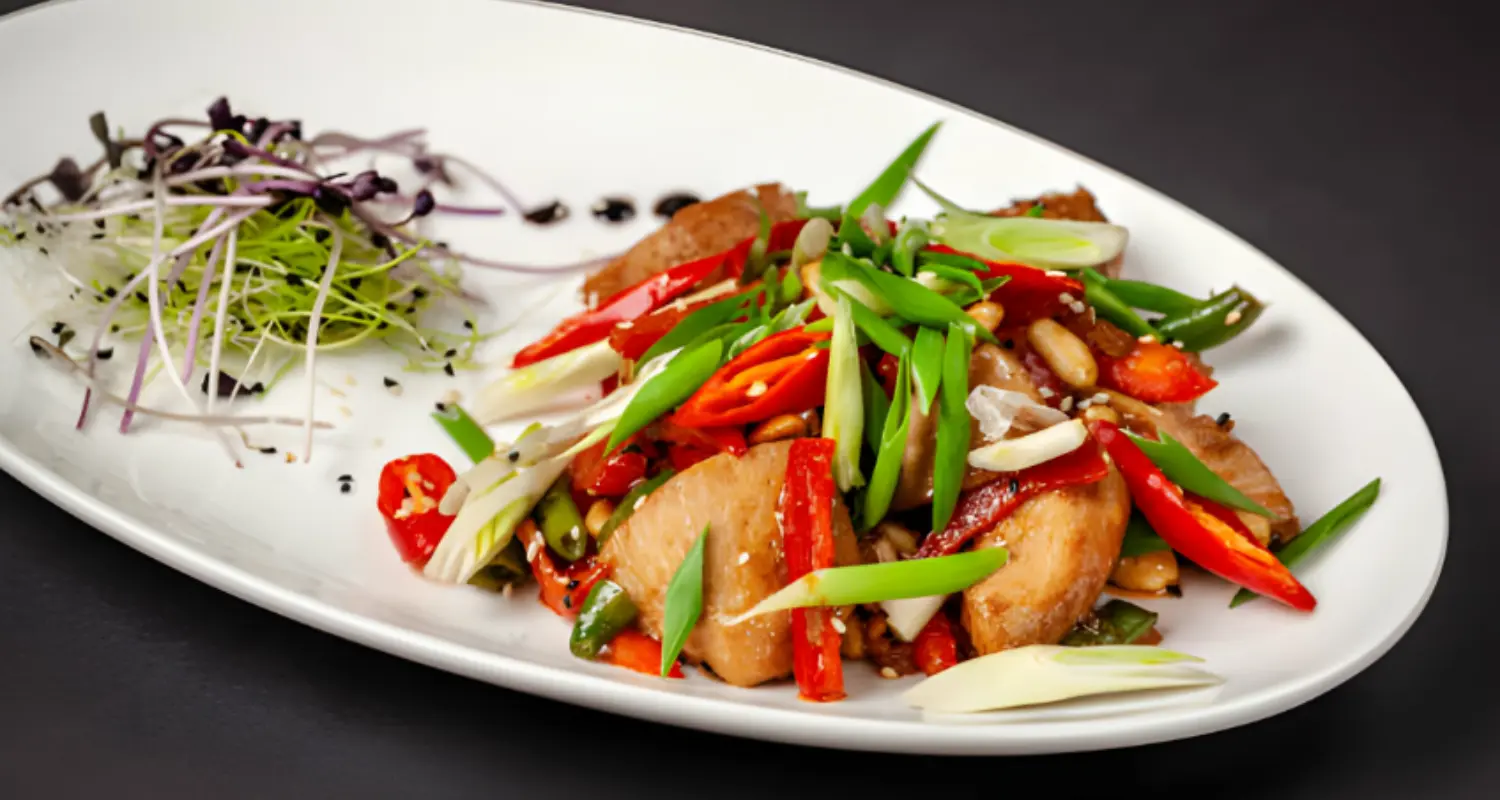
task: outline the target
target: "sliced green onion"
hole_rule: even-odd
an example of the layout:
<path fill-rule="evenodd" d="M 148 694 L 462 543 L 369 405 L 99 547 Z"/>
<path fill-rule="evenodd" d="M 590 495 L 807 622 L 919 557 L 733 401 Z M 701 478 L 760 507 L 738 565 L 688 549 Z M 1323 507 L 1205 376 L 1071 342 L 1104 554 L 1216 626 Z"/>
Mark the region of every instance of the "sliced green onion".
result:
<path fill-rule="evenodd" d="M 912 380 L 917 392 L 918 408 L 922 415 L 928 414 L 939 390 L 943 369 L 944 337 L 939 331 L 922 326 L 917 332 L 911 359 Z"/>
<path fill-rule="evenodd" d="M 899 358 L 904 356 L 912 345 L 912 341 L 895 326 L 863 304 L 853 300 L 842 289 L 827 283 L 824 288 L 836 299 L 845 298 L 850 300 L 849 306 L 854 324 L 881 350 Z"/>
<path fill-rule="evenodd" d="M 772 230 L 772 223 L 769 215 L 763 205 L 757 200 L 759 215 L 759 230 L 756 238 L 752 243 L 739 277 L 740 286 L 747 285 L 759 279 L 769 263 L 767 256 L 767 251 Z"/>
<path fill-rule="evenodd" d="M 836 442 L 833 470 L 839 489 L 846 492 L 864 484 L 859 463 L 863 431 L 863 397 L 860 373 L 860 362 L 850 298 L 842 294 L 837 298 L 826 388 L 824 416 L 822 434 Z"/>
<path fill-rule="evenodd" d="M 1275 555 L 1288 568 L 1294 567 L 1315 549 L 1336 538 L 1361 517 L 1373 504 L 1379 496 L 1381 481 L 1378 477 L 1366 485 L 1321 517 L 1298 536 L 1276 551 Z M 1256 597 L 1256 593 L 1242 588 L 1231 601 L 1230 608 L 1236 607 Z"/>
<path fill-rule="evenodd" d="M 1081 276 L 1085 289 L 1085 301 L 1094 308 L 1099 315 L 1133 336 L 1158 336 L 1158 332 L 1128 305 L 1109 290 L 1108 281 L 1104 276 L 1091 268 L 1084 268 Z"/>
<path fill-rule="evenodd" d="M 1190 312 L 1200 304 L 1200 300 L 1164 286 L 1136 280 L 1105 278 L 1105 287 L 1120 300 L 1133 308 L 1142 309 L 1170 315 Z"/>
<path fill-rule="evenodd" d="M 445 582 L 465 583 L 485 566 L 512 540 L 516 527 L 528 516 L 537 502 L 558 478 L 576 453 L 571 450 L 533 466 L 510 471 L 489 485 L 471 488 L 462 506 L 424 568 L 426 577 Z"/>
<path fill-rule="evenodd" d="M 587 547 L 584 521 L 571 495 L 571 479 L 565 475 L 559 477 L 538 503 L 534 513 L 539 527 L 549 547 L 567 562 L 575 561 L 583 556 Z"/>
<path fill-rule="evenodd" d="M 748 300 L 759 296 L 758 288 L 745 295 L 731 296 L 698 309 L 687 315 L 671 330 L 649 348 L 639 359 L 639 363 L 648 363 L 662 354 L 686 347 L 691 342 L 702 335 L 734 318 L 745 306 Z"/>
<path fill-rule="evenodd" d="M 1170 545 L 1156 533 L 1150 524 L 1136 508 L 1130 518 L 1124 536 L 1120 553 L 1121 557 L 1136 557 L 1170 549 Z"/>
<path fill-rule="evenodd" d="M 811 572 L 764 599 L 752 608 L 729 621 L 732 626 L 764 614 L 797 608 L 857 605 L 905 598 L 952 594 L 982 581 L 1006 563 L 1009 553 L 1003 548 L 985 548 L 952 555 L 864 565 L 827 568 Z"/>
<path fill-rule="evenodd" d="M 1037 204 L 1028 209 L 1024 216 L 1037 218 L 1044 217 L 1045 209 L 1041 203 L 1037 203 Z"/>
<path fill-rule="evenodd" d="M 612 451 L 632 435 L 687 399 L 704 384 L 718 367 L 723 345 L 719 340 L 712 340 L 675 357 L 661 373 L 648 381 L 637 391 L 621 414 L 605 450 Z"/>
<path fill-rule="evenodd" d="M 1252 295 L 1237 286 L 1211 298 L 1190 311 L 1165 317 L 1157 321 L 1155 328 L 1159 338 L 1164 341 L 1181 342 L 1184 350 L 1197 352 L 1221 345 L 1249 328 L 1264 311 L 1264 304 Z"/>
<path fill-rule="evenodd" d="M 495 443 L 489 435 L 459 404 L 443 404 L 432 415 L 471 461 L 479 462 L 493 454 L 495 449 Z"/>
<path fill-rule="evenodd" d="M 1052 645 L 1031 645 L 990 654 L 958 664 L 922 681 L 903 696 L 909 704 L 930 713 L 971 713 L 1029 706 L 1094 695 L 1157 689 L 1197 687 L 1222 683 L 1222 679 L 1206 670 L 1188 665 L 1202 659 L 1156 647 L 1129 645 L 1085 648 L 1074 648 Z"/>
<path fill-rule="evenodd" d="M 933 472 L 932 530 L 941 531 L 946 527 L 957 504 L 967 466 L 971 433 L 970 417 L 966 408 L 970 359 L 972 346 L 968 328 L 953 323 L 949 330 L 944 350 L 939 412 Z"/>
<path fill-rule="evenodd" d="M 862 499 L 861 527 L 867 530 L 880 522 L 888 511 L 896 489 L 909 432 L 911 391 L 908 377 L 911 372 L 910 356 L 903 356 L 899 365 L 897 377 L 889 407 L 881 417 L 883 421 L 876 440 L 870 445 L 877 455 L 867 490 Z M 886 399 L 883 390 L 877 385 L 874 390 L 881 400 Z"/>
<path fill-rule="evenodd" d="M 825 218 L 814 218 L 804 225 L 795 240 L 790 264 L 794 275 L 803 265 L 819 260 L 827 250 L 834 233 L 833 225 Z"/>
<path fill-rule="evenodd" d="M 933 263 L 925 263 L 919 269 L 928 272 L 952 284 L 964 287 L 976 294 L 981 295 L 985 293 L 981 282 L 974 272 L 964 269 Z"/>
<path fill-rule="evenodd" d="M 704 545 L 710 528 L 706 525 L 679 565 L 666 590 L 662 642 L 661 677 L 668 677 L 702 611 L 702 574 Z"/>
<path fill-rule="evenodd" d="M 909 277 L 914 276 L 917 254 L 930 242 L 926 223 L 921 221 L 907 221 L 900 226 L 894 241 L 891 256 L 891 264 L 902 276 Z"/>
<path fill-rule="evenodd" d="M 879 452 L 883 428 L 890 408 L 890 402 L 878 380 L 865 362 L 861 361 L 861 381 L 864 406 L 864 422 L 865 442 L 872 452 Z"/>
<path fill-rule="evenodd" d="M 944 208 L 944 214 L 932 227 L 932 234 L 939 241 L 953 248 L 990 261 L 1015 261 L 1045 268 L 1070 269 L 1101 265 L 1119 256 L 1127 243 L 1128 234 L 1125 228 L 1107 223 L 1058 220 L 1029 217 L 994 217 L 966 211 L 918 181 L 913 181 Z"/>
<path fill-rule="evenodd" d="M 836 282 L 842 279 L 852 279 L 871 291 L 895 313 L 903 318 L 924 326 L 945 329 L 951 323 L 957 323 L 974 330 L 977 335 L 989 342 L 995 342 L 993 335 L 986 329 L 978 328 L 964 310 L 950 299 L 918 282 L 868 267 L 840 253 L 829 252 L 821 264 L 825 279 Z"/>
<path fill-rule="evenodd" d="M 804 292 L 804 286 L 800 276 L 800 270 L 794 266 L 789 266 L 782 282 L 782 303 L 787 304 L 796 303 L 802 296 Z M 811 300 L 807 302 L 815 302 Z"/>
<path fill-rule="evenodd" d="M 988 272 L 989 266 L 981 260 L 963 254 L 928 250 L 924 250 L 919 255 L 920 262 L 924 265 L 939 265 L 963 270 L 974 273 L 983 273 Z"/>
<path fill-rule="evenodd" d="M 517 369 L 511 370 L 482 389 L 475 405 L 476 419 L 484 425 L 529 414 L 552 406 L 561 395 L 596 386 L 601 381 L 618 373 L 622 359 L 606 340 Z"/>
<path fill-rule="evenodd" d="M 1062 639 L 1060 644 L 1072 647 L 1089 647 L 1113 645 L 1129 645 L 1147 633 L 1157 621 L 1159 615 L 1123 600 L 1113 599 L 1095 611 L 1089 624 L 1079 624 Z"/>
<path fill-rule="evenodd" d="M 674 470 L 667 468 L 655 476 L 632 487 L 621 500 L 597 536 L 597 542 L 601 547 L 617 529 L 627 521 L 650 494 L 667 482 L 676 474 Z"/>
<path fill-rule="evenodd" d="M 1242 510 L 1275 520 L 1277 515 L 1260 505 L 1212 471 L 1187 448 L 1164 431 L 1159 431 L 1161 441 L 1151 441 L 1127 432 L 1128 436 L 1167 477 L 1187 491 L 1234 509 Z"/>
<path fill-rule="evenodd" d="M 857 219 L 872 205 L 889 208 L 901 192 L 932 138 L 941 126 L 940 121 L 926 129 L 901 152 L 880 174 L 873 182 L 849 203 L 844 212 L 844 220 Z"/>

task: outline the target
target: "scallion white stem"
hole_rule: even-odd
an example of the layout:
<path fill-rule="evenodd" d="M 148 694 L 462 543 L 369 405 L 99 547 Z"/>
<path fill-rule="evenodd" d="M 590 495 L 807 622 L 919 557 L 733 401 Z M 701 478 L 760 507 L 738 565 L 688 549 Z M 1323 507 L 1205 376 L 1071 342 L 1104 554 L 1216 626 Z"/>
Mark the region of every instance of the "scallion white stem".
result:
<path fill-rule="evenodd" d="M 304 463 L 310 463 L 312 451 L 312 422 L 315 409 L 316 391 L 315 370 L 317 345 L 322 312 L 328 296 L 343 248 L 343 234 L 336 221 L 330 220 L 328 227 L 333 239 L 329 261 L 324 270 L 310 316 L 306 349 L 306 378 L 308 382 L 307 411 L 307 421 Z"/>

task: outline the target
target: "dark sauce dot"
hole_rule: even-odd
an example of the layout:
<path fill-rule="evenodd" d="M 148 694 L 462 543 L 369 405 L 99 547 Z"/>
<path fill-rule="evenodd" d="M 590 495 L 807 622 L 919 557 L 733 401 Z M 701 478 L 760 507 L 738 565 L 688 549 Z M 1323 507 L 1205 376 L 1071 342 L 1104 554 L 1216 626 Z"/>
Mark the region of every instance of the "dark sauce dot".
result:
<path fill-rule="evenodd" d="M 528 211 L 524 216 L 527 221 L 534 224 L 545 225 L 559 222 L 568 217 L 569 209 L 558 200 Z"/>
<path fill-rule="evenodd" d="M 344 483 L 351 482 L 354 480 L 352 474 L 345 474 L 338 476 L 337 481 Z"/>
<path fill-rule="evenodd" d="M 594 216 L 601 220 L 612 223 L 622 223 L 634 218 L 637 213 L 633 202 L 626 198 L 618 197 L 605 197 L 595 203 L 591 210 Z"/>
<path fill-rule="evenodd" d="M 653 212 L 658 216 L 669 219 L 684 208 L 701 202 L 700 198 L 689 192 L 678 192 L 663 197 L 654 205 Z"/>
<path fill-rule="evenodd" d="M 353 487 L 351 483 L 342 483 L 340 486 L 340 492 L 343 494 L 349 494 L 353 491 Z"/>

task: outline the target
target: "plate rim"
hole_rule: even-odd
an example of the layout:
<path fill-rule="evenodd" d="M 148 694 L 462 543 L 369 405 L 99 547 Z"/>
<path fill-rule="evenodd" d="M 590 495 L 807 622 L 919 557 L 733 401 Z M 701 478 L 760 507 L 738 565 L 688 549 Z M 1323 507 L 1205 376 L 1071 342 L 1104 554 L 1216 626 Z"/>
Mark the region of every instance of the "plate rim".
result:
<path fill-rule="evenodd" d="M 599 678 L 584 672 L 531 663 L 494 650 L 484 650 L 360 615 L 278 585 L 192 547 L 103 502 L 22 452 L 9 437 L 0 435 L 0 469 L 79 520 L 163 564 L 226 593 L 294 621 L 387 654 L 494 685 L 558 701 L 673 726 L 780 743 L 858 751 L 967 756 L 1063 753 L 1120 748 L 1200 736 L 1249 724 L 1289 711 L 1334 689 L 1366 670 L 1402 640 L 1425 610 L 1443 573 L 1449 541 L 1450 517 L 1447 480 L 1430 426 L 1408 387 L 1373 341 L 1321 294 L 1258 247 L 1203 214 L 1133 176 L 1024 129 L 927 92 L 839 64 L 726 35 L 608 11 L 563 5 L 545 0 L 486 0 L 651 27 L 750 49 L 830 70 L 938 105 L 955 114 L 996 127 L 1112 175 L 1244 247 L 1290 280 L 1373 351 L 1418 417 L 1424 449 L 1412 459 L 1426 463 L 1437 483 L 1435 530 L 1439 535 L 1435 565 L 1419 598 L 1378 644 L 1356 655 L 1340 657 L 1321 669 L 1221 703 L 1202 706 L 1185 717 L 1129 714 L 1096 718 L 1094 728 L 1081 734 L 1071 727 L 1042 723 L 1027 728 L 1024 740 L 1007 734 L 1013 725 L 947 725 L 922 721 L 826 716 L 723 698 L 687 695 L 644 683 Z M 87 0 L 48 0 L 0 16 L 0 26 L 20 17 Z"/>

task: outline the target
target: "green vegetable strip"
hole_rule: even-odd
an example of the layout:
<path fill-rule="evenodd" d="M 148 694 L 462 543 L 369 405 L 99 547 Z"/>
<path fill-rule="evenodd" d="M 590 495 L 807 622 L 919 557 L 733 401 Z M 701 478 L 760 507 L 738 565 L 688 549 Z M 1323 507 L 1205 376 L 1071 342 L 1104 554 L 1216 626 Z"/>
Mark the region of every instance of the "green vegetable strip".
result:
<path fill-rule="evenodd" d="M 634 621 L 638 613 L 637 607 L 622 587 L 610 580 L 600 580 L 590 591 L 581 607 L 570 637 L 570 650 L 576 657 L 593 660 L 605 646 Z"/>
<path fill-rule="evenodd" d="M 1125 601 L 1114 598 L 1094 612 L 1095 621 L 1093 625 L 1078 625 L 1059 643 L 1065 646 L 1084 647 L 1129 645 L 1148 632 L 1159 618 L 1157 614 Z"/>
<path fill-rule="evenodd" d="M 763 614 L 796 608 L 837 606 L 876 603 L 892 600 L 950 594 L 961 591 L 983 580 L 1006 563 L 1009 553 L 1003 548 L 984 548 L 953 555 L 865 565 L 828 568 L 814 571 L 793 582 L 734 619 L 730 624 L 737 624 Z"/>
<path fill-rule="evenodd" d="M 965 405 L 968 394 L 968 375 L 972 344 L 967 327 L 955 324 L 950 326 L 944 353 L 940 403 L 933 476 L 933 531 L 941 531 L 946 527 L 956 506 L 966 469 L 970 440 L 970 418 Z"/>
<path fill-rule="evenodd" d="M 702 570 L 704 546 L 709 529 L 706 525 L 680 564 L 667 588 L 665 602 L 662 643 L 661 677 L 668 676 L 702 611 Z"/>
<path fill-rule="evenodd" d="M 1324 515 L 1275 553 L 1278 559 L 1289 568 L 1294 567 L 1313 551 L 1338 536 L 1361 517 L 1373 504 L 1379 496 L 1381 481 L 1379 477 L 1366 485 Z M 1255 593 L 1243 588 L 1233 598 L 1230 607 L 1236 607 L 1256 597 Z"/>
<path fill-rule="evenodd" d="M 492 455 L 495 449 L 495 443 L 486 431 L 458 404 L 444 404 L 441 409 L 433 413 L 432 417 L 437 421 L 471 461 L 478 462 Z"/>
<path fill-rule="evenodd" d="M 639 504 L 649 495 L 673 477 L 677 473 L 668 467 L 655 476 L 633 487 L 621 500 L 597 536 L 598 543 L 601 547 L 615 531 L 630 518 Z"/>
<path fill-rule="evenodd" d="M 920 271 L 927 271 L 938 277 L 953 283 L 959 284 L 979 295 L 985 295 L 982 282 L 974 273 L 968 270 L 934 263 L 927 263 L 920 266 Z"/>
<path fill-rule="evenodd" d="M 826 281 L 822 281 L 824 291 L 836 300 L 843 298 L 847 299 L 854 324 L 881 350 L 899 358 L 903 357 L 911 349 L 912 341 L 896 327 L 842 290 Z"/>
<path fill-rule="evenodd" d="M 856 220 L 872 205 L 889 208 L 904 187 L 913 169 L 922 156 L 930 141 L 942 124 L 935 123 L 924 131 L 902 151 L 868 187 L 846 206 L 844 213 L 845 222 L 851 219 Z"/>
<path fill-rule="evenodd" d="M 1082 272 L 1082 279 L 1085 289 L 1085 301 L 1094 308 L 1100 316 L 1134 336 L 1157 336 L 1157 331 L 1131 308 L 1107 288 L 1107 279 L 1101 274 L 1090 268 L 1085 268 Z"/>
<path fill-rule="evenodd" d="M 837 298 L 825 395 L 823 436 L 836 442 L 833 470 L 839 489 L 846 492 L 865 484 L 860 468 L 860 456 L 864 426 L 863 415 L 864 410 L 859 357 L 850 299 L 845 295 Z"/>
<path fill-rule="evenodd" d="M 538 503 L 534 515 L 550 549 L 569 562 L 577 560 L 583 556 L 588 546 L 583 519 L 571 495 L 571 478 L 564 473 L 549 489 Z"/>
<path fill-rule="evenodd" d="M 1249 512 L 1272 519 L 1277 519 L 1276 515 L 1247 496 L 1216 474 L 1183 445 L 1162 430 L 1160 441 L 1147 440 L 1127 432 L 1127 434 L 1165 475 L 1169 479 L 1181 486 L 1184 490 L 1232 508 Z"/>
<path fill-rule="evenodd" d="M 684 401 L 703 385 L 718 367 L 724 345 L 716 339 L 675 357 L 663 371 L 640 388 L 625 407 L 610 437 L 606 450 L 611 452 L 632 435 Z"/>
<path fill-rule="evenodd" d="M 918 397 L 918 409 L 924 415 L 928 414 L 939 390 L 943 368 L 944 339 L 941 333 L 930 328 L 918 328 L 911 360 L 912 378 Z"/>
<path fill-rule="evenodd" d="M 1234 287 L 1211 298 L 1191 311 L 1165 317 L 1157 321 L 1156 330 L 1163 341 L 1180 341 L 1184 350 L 1197 352 L 1221 345 L 1248 329 L 1264 311 L 1264 304 L 1243 289 Z"/>
<path fill-rule="evenodd" d="M 898 272 L 907 277 L 914 276 L 917 253 L 929 243 L 926 225 L 919 221 L 909 221 L 902 224 L 895 238 L 891 255 L 891 264 Z"/>
<path fill-rule="evenodd" d="M 700 308 L 684 317 L 676 326 L 655 343 L 641 356 L 639 363 L 644 364 L 661 355 L 686 346 L 701 335 L 727 322 L 735 317 L 737 311 L 742 311 L 749 299 L 757 295 L 756 290 L 745 296 L 732 296 Z"/>
<path fill-rule="evenodd" d="M 861 365 L 861 378 L 864 407 L 864 428 L 866 444 L 872 452 L 879 452 L 882 432 L 889 410 L 890 404 L 880 383 L 868 366 L 862 360 Z"/>
<path fill-rule="evenodd" d="M 1169 544 L 1158 535 L 1138 510 L 1133 510 L 1126 529 L 1120 553 L 1121 557 L 1136 557 L 1171 548 Z"/>
<path fill-rule="evenodd" d="M 961 307 L 948 298 L 914 281 L 868 267 L 840 253 L 829 252 L 822 261 L 822 278 L 831 282 L 846 279 L 856 280 L 891 307 L 895 314 L 918 324 L 943 330 L 951 323 L 957 323 L 976 330 L 977 335 L 992 344 L 996 341 L 990 332 L 977 326 Z"/>
<path fill-rule="evenodd" d="M 908 377 L 911 371 L 910 358 L 905 356 L 899 365 L 897 378 L 889 408 L 882 416 L 883 422 L 877 441 L 871 445 L 877 454 L 868 487 L 862 499 L 861 528 L 868 529 L 881 521 L 888 511 L 896 489 L 909 432 L 911 391 Z M 875 390 L 883 401 L 885 393 L 877 385 Z"/>
<path fill-rule="evenodd" d="M 989 268 L 985 263 L 977 259 L 961 254 L 927 250 L 919 253 L 919 260 L 924 265 L 940 265 L 972 272 L 987 272 Z"/>
<path fill-rule="evenodd" d="M 1105 287 L 1120 300 L 1131 307 L 1166 314 L 1181 314 L 1190 312 L 1200 304 L 1200 300 L 1169 288 L 1141 281 L 1105 278 Z"/>

